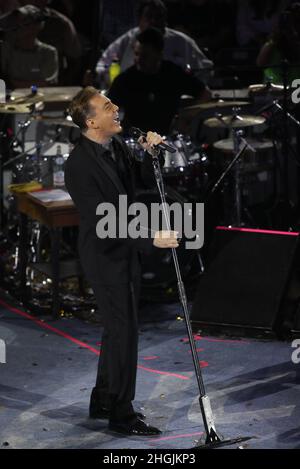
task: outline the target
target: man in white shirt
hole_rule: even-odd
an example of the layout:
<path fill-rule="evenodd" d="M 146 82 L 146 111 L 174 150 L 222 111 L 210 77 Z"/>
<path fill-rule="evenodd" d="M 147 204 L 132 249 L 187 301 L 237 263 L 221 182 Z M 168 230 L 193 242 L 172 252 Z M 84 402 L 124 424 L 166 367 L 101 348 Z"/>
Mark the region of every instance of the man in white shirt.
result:
<path fill-rule="evenodd" d="M 172 62 L 187 70 L 191 70 L 202 82 L 207 83 L 211 74 L 211 70 L 213 66 L 213 62 L 207 58 L 199 48 L 194 40 L 185 34 L 175 30 L 166 27 L 167 13 L 166 7 L 161 0 L 149 0 L 142 2 L 139 11 L 139 26 L 131 29 L 108 46 L 98 61 L 96 68 L 97 76 L 97 80 L 103 88 L 108 86 L 108 69 L 113 60 L 119 60 L 122 72 L 134 64 L 134 55 L 133 48 L 135 41 L 137 35 L 150 27 L 154 27 L 160 29 L 164 35 L 164 54 L 163 58 Z"/>

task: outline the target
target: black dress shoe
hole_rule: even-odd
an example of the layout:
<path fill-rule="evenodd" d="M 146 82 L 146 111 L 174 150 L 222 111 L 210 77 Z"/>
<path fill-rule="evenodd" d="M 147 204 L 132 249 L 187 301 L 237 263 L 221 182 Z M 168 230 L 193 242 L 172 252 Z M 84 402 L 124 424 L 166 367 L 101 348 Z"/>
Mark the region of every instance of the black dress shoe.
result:
<path fill-rule="evenodd" d="M 109 422 L 109 429 L 112 431 L 117 432 L 122 434 L 138 436 L 156 436 L 162 433 L 158 428 L 151 426 L 147 424 L 141 419 L 137 418 L 136 422 L 131 423 L 125 422 Z"/>
<path fill-rule="evenodd" d="M 110 413 L 109 409 L 105 407 L 96 406 L 90 405 L 89 412 L 89 417 L 93 419 L 109 419 Z M 136 417 L 139 419 L 143 420 L 146 418 L 145 415 L 139 412 L 135 412 Z"/>
<path fill-rule="evenodd" d="M 91 394 L 89 408 L 89 417 L 93 419 L 109 419 L 110 415 L 110 411 L 108 407 L 109 406 L 102 405 L 100 404 L 101 400 L 99 396 L 99 392 L 98 392 L 96 387 L 94 387 Z M 139 412 L 135 412 L 136 417 L 142 420 L 146 419 L 145 415 Z"/>

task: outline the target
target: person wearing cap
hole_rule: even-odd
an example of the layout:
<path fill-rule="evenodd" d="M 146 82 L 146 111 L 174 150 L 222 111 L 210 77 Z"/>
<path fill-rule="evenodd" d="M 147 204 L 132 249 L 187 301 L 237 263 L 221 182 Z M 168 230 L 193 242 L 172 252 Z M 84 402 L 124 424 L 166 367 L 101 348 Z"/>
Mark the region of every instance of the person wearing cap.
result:
<path fill-rule="evenodd" d="M 14 27 L 7 32 L 3 46 L 1 70 L 10 88 L 17 88 L 30 87 L 31 85 L 44 86 L 52 85 L 57 83 L 59 69 L 58 60 L 58 54 L 56 48 L 42 42 L 36 38 L 43 27 L 44 18 L 39 8 L 32 5 L 26 5 L 13 11 L 13 17 Z"/>
<path fill-rule="evenodd" d="M 58 78 L 59 84 L 65 86 L 78 84 L 82 63 L 80 59 L 83 54 L 82 44 L 73 22 L 65 15 L 50 6 L 48 0 L 19 0 L 19 5 L 22 6 L 30 4 L 35 6 L 40 9 L 45 18 L 44 26 L 39 33 L 38 38 L 39 40 L 56 48 L 58 53 L 59 65 L 59 76 Z"/>

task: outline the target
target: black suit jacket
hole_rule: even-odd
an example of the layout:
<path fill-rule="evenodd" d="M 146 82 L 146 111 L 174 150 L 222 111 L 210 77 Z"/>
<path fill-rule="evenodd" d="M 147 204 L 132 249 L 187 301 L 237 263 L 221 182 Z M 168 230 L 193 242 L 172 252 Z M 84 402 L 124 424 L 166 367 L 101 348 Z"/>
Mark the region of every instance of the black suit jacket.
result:
<path fill-rule="evenodd" d="M 153 244 L 151 237 L 134 239 L 128 238 L 121 238 L 113 239 L 109 238 L 101 239 L 96 236 L 96 225 L 100 218 L 96 213 L 96 209 L 99 203 L 108 202 L 118 208 L 119 202 L 119 195 L 127 195 L 129 204 L 134 200 L 135 187 L 134 178 L 134 158 L 123 139 L 119 136 L 112 137 L 116 158 L 121 158 L 128 177 L 126 181 L 126 188 L 118 174 L 106 158 L 101 156 L 106 150 L 101 146 L 82 135 L 78 143 L 70 154 L 65 167 L 65 184 L 79 212 L 80 220 L 78 243 L 78 249 L 82 265 L 87 278 L 92 283 L 112 285 L 124 284 L 137 278 L 140 274 L 139 250 L 150 254 Z M 155 180 L 153 174 L 151 154 L 146 153 L 141 170 L 143 179 L 147 186 L 155 186 Z"/>

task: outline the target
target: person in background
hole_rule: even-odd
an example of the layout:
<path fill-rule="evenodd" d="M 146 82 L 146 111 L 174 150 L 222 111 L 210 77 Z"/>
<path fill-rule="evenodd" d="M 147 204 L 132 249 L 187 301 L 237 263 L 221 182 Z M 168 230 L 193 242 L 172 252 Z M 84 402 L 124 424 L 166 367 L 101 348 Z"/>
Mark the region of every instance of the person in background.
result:
<path fill-rule="evenodd" d="M 18 0 L 20 6 L 31 4 L 40 9 L 45 19 L 44 27 L 40 31 L 38 35 L 38 39 L 43 42 L 51 45 L 57 49 L 59 60 L 59 72 L 58 83 L 61 85 L 73 85 L 78 84 L 81 67 L 81 63 L 80 59 L 83 53 L 81 43 L 79 37 L 72 21 L 67 16 L 48 6 L 50 2 L 47 0 Z"/>
<path fill-rule="evenodd" d="M 141 2 L 138 14 L 139 19 L 139 23 L 138 27 L 133 28 L 110 44 L 98 61 L 96 67 L 97 80 L 103 88 L 108 87 L 109 81 L 107 71 L 113 60 L 118 60 L 122 71 L 124 71 L 134 64 L 134 47 L 136 36 L 150 27 L 154 27 L 160 30 L 164 36 L 164 46 L 163 57 L 181 67 L 193 71 L 198 78 L 205 82 L 209 80 L 213 64 L 198 47 L 194 40 L 185 34 L 166 27 L 167 19 L 167 11 L 164 3 L 160 0 L 149 0 Z"/>
<path fill-rule="evenodd" d="M 283 68 L 284 62 L 287 68 L 286 72 L 287 82 L 289 86 L 293 80 L 300 77 L 300 3 L 295 3 L 281 14 L 278 23 L 270 37 L 262 47 L 257 58 L 257 65 L 264 68 L 264 81 L 276 84 L 283 84 Z"/>
<path fill-rule="evenodd" d="M 31 85 L 44 86 L 52 85 L 57 83 L 59 70 L 58 55 L 56 48 L 38 40 L 38 36 L 44 25 L 44 18 L 39 8 L 32 5 L 27 5 L 12 12 L 15 27 L 10 32 L 6 33 L 5 39 L 2 50 L 2 71 L 9 87 L 14 88 L 30 87 Z"/>
<path fill-rule="evenodd" d="M 252 48 L 260 47 L 264 42 L 278 23 L 278 19 L 280 15 L 291 2 L 290 0 L 239 0 L 237 4 L 236 34 L 237 46 Z"/>
<path fill-rule="evenodd" d="M 131 126 L 141 126 L 142 129 L 153 128 L 158 132 L 164 135 L 168 134 L 172 120 L 178 110 L 180 97 L 184 94 L 190 95 L 202 101 L 210 99 L 210 93 L 206 86 L 196 78 L 186 73 L 182 68 L 171 62 L 163 59 L 164 39 L 162 33 L 154 28 L 148 28 L 137 36 L 134 46 L 135 64 L 116 77 L 108 92 L 108 97 L 116 103 L 124 112 L 123 126 L 126 133 Z"/>

